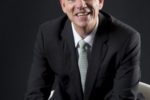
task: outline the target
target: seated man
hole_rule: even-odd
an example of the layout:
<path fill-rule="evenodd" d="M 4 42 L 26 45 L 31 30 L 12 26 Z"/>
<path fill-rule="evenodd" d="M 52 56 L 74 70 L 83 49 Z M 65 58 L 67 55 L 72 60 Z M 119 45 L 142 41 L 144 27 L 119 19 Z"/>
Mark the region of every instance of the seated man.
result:
<path fill-rule="evenodd" d="M 63 11 L 66 15 L 56 19 L 52 21 L 49 21 L 41 25 L 37 38 L 36 44 L 35 45 L 33 62 L 30 74 L 28 88 L 26 96 L 26 100 L 137 100 L 137 87 L 140 80 L 140 65 L 139 67 L 140 59 L 140 34 L 134 29 L 115 18 L 106 13 L 102 11 L 104 0 L 59 0 Z"/>

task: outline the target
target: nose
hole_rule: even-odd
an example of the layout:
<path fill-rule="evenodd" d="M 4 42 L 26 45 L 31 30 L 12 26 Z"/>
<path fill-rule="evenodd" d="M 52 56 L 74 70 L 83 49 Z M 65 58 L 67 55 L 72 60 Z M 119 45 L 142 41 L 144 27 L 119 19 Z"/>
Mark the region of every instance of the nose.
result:
<path fill-rule="evenodd" d="M 79 9 L 81 9 L 87 7 L 86 2 L 85 0 L 77 0 L 77 5 L 75 6 Z"/>

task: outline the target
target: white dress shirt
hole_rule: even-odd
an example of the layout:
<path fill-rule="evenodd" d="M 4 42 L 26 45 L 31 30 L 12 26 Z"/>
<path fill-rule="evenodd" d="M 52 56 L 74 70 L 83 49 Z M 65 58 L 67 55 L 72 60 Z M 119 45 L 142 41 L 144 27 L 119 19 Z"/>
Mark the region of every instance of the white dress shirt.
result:
<path fill-rule="evenodd" d="M 73 32 L 74 39 L 75 47 L 78 48 L 78 43 L 80 40 L 84 40 L 85 42 L 89 44 L 90 48 L 90 52 L 92 48 L 95 35 L 98 28 L 98 25 L 99 21 L 97 18 L 97 22 L 94 28 L 94 30 L 83 39 L 75 29 L 74 24 L 73 26 L 73 22 L 72 25 L 71 23 Z M 79 51 L 78 50 L 78 52 L 79 52 Z"/>

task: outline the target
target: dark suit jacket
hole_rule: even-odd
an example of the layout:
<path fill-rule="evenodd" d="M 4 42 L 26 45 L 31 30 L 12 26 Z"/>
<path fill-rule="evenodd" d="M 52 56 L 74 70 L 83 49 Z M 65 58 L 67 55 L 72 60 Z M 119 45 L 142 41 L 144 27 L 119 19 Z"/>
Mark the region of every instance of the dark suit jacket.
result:
<path fill-rule="evenodd" d="M 67 17 L 64 16 L 52 21 L 44 23 L 40 28 L 35 46 L 33 62 L 30 75 L 27 93 L 26 96 L 26 100 L 47 100 L 49 96 L 51 91 L 54 90 L 54 92 L 50 100 L 135 100 L 137 96 L 137 86 L 140 79 L 140 69 L 139 65 L 140 49 L 140 37 L 138 32 L 132 28 L 109 15 L 101 11 L 100 16 L 100 22 L 101 22 L 96 33 L 89 63 L 86 80 L 84 94 L 82 91 L 80 75 L 77 61 L 78 63 L 77 53 L 75 48 L 73 35 L 72 32 L 71 24 Z"/>

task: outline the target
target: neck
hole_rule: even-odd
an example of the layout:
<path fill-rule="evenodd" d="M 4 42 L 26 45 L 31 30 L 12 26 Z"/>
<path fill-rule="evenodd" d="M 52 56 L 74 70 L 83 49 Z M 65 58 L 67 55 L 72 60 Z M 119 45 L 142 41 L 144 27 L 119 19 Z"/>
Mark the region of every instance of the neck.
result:
<path fill-rule="evenodd" d="M 83 38 L 84 38 L 89 34 L 91 33 L 94 28 L 95 27 L 85 27 L 79 28 L 81 27 L 75 27 L 75 31 L 76 29 L 77 33 L 79 33 L 79 35 Z"/>
<path fill-rule="evenodd" d="M 75 24 L 74 27 L 75 29 L 79 35 L 83 38 L 84 38 L 91 33 L 94 29 L 96 25 L 96 23 L 92 25 L 88 25 L 84 27 L 77 27 Z"/>
<path fill-rule="evenodd" d="M 97 17 L 97 20 L 95 22 L 91 23 L 90 23 L 87 25 L 82 27 L 78 26 L 73 23 L 73 25 L 77 33 L 83 38 L 84 38 L 92 32 L 95 28 L 99 21 Z"/>

